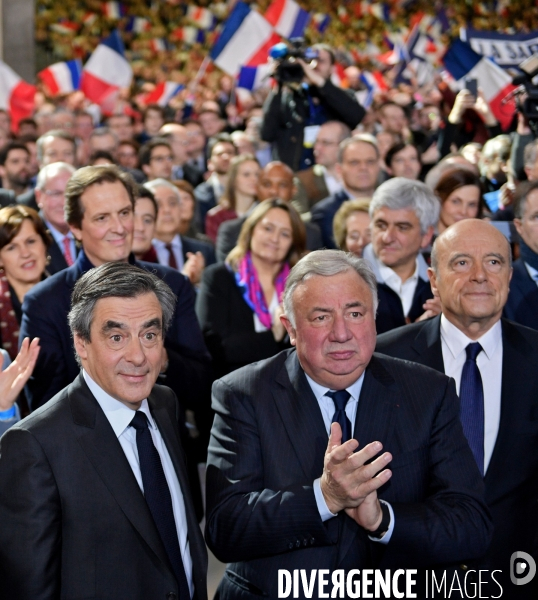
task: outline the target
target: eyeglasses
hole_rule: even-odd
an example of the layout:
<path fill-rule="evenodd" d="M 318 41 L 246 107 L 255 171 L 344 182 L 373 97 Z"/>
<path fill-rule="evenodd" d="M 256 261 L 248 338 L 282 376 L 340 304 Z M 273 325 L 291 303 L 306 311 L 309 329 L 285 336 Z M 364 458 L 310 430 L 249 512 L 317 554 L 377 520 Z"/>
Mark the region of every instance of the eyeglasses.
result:
<path fill-rule="evenodd" d="M 151 157 L 150 161 L 155 161 L 161 163 L 167 161 L 167 162 L 171 162 L 173 161 L 173 157 L 172 155 L 169 155 L 165 156 L 157 156 Z"/>
<path fill-rule="evenodd" d="M 324 146 L 332 146 L 337 145 L 340 143 L 336 141 L 325 140 L 319 139 L 315 141 L 315 145 Z"/>
<path fill-rule="evenodd" d="M 65 192 L 60 190 L 42 190 L 45 195 L 52 198 L 57 198 L 61 197 L 65 195 Z"/>

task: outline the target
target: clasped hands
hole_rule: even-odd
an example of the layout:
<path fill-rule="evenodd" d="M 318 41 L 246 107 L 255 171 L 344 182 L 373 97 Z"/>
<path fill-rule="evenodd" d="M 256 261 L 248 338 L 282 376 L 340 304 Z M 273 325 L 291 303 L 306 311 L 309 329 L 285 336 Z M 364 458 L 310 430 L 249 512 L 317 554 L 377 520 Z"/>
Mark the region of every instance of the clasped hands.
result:
<path fill-rule="evenodd" d="M 364 464 L 382 451 L 382 443 L 373 441 L 358 452 L 354 452 L 358 446 L 358 441 L 353 439 L 341 444 L 341 429 L 339 423 L 332 423 L 328 445 L 324 460 L 324 470 L 321 478 L 320 485 L 327 506 L 332 513 L 337 513 L 343 510 L 362 527 L 369 531 L 375 531 L 380 525 L 382 518 L 382 510 L 377 495 L 377 490 L 391 478 L 392 472 L 386 468 L 392 459 L 392 455 L 388 452 L 384 452 L 369 464 Z"/>

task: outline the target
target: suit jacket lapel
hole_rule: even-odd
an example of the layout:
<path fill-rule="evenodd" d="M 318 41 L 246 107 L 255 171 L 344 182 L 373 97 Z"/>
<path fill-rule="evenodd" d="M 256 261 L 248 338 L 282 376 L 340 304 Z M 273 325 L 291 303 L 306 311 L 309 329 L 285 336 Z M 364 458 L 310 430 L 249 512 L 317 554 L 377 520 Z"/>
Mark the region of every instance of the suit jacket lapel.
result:
<path fill-rule="evenodd" d="M 127 518 L 159 559 L 173 572 L 167 555 L 139 486 L 117 438 L 105 415 L 90 391 L 81 375 L 69 387 L 69 400 L 75 425 L 79 426 L 77 432 L 79 441 L 86 455 Z"/>
<path fill-rule="evenodd" d="M 323 461 L 328 441 L 327 433 L 318 403 L 307 381 L 298 359 L 295 350 L 290 354 L 276 378 L 276 385 L 273 390 L 273 394 L 277 408 L 307 480 L 312 481 L 321 475 L 323 467 Z"/>
<path fill-rule="evenodd" d="M 420 363 L 436 370 L 444 373 L 444 363 L 442 354 L 442 350 L 440 330 L 440 315 L 434 318 L 427 320 L 421 328 L 411 346 L 414 351 L 421 356 Z"/>

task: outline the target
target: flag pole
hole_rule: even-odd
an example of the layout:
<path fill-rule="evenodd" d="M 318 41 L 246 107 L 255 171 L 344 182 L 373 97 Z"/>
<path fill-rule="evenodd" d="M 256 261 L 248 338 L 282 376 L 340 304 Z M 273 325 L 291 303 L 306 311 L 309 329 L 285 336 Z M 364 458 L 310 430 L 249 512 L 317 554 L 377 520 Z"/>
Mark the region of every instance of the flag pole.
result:
<path fill-rule="evenodd" d="M 202 63 L 194 79 L 191 83 L 190 88 L 191 93 L 194 93 L 200 81 L 204 75 L 211 60 L 211 59 L 207 54 L 204 58 Z"/>

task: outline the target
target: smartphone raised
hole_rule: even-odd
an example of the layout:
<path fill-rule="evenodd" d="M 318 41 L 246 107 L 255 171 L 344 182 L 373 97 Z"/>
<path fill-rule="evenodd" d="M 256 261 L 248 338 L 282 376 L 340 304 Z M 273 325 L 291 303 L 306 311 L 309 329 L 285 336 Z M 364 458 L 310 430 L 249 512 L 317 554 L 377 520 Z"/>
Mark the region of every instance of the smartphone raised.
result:
<path fill-rule="evenodd" d="M 476 99 L 478 92 L 478 88 L 477 79 L 475 78 L 470 78 L 465 80 L 465 87 Z"/>

